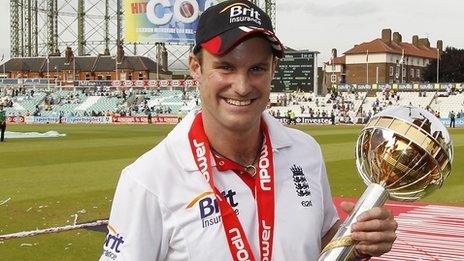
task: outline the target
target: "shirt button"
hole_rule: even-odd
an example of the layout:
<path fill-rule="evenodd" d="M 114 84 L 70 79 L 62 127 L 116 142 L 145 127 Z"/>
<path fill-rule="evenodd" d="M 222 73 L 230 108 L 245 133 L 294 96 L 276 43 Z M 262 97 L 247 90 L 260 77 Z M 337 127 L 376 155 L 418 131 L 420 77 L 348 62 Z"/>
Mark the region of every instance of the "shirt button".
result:
<path fill-rule="evenodd" d="M 225 164 L 224 161 L 219 161 L 219 165 L 222 166 Z"/>

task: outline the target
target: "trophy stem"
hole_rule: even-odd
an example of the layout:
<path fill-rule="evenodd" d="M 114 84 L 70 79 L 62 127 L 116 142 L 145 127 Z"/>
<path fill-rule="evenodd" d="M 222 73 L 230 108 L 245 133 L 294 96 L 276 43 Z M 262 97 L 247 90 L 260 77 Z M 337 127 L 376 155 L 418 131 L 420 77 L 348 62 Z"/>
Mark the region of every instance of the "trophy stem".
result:
<path fill-rule="evenodd" d="M 322 251 L 321 255 L 317 261 L 343 261 L 348 259 L 352 252 L 356 242 L 352 240 L 350 236 L 351 232 L 351 225 L 356 222 L 358 216 L 364 212 L 375 207 L 383 206 L 389 196 L 388 191 L 382 186 L 372 182 L 367 188 L 358 201 L 349 217 L 344 221 L 331 241 Z"/>

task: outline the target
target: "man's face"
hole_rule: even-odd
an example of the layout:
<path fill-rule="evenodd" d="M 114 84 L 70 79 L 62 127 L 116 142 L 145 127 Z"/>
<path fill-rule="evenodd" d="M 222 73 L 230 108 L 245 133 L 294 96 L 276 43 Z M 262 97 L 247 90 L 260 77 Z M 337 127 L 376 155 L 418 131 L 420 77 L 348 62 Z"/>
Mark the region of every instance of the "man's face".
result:
<path fill-rule="evenodd" d="M 215 56 L 205 50 L 202 51 L 202 63 L 198 62 L 198 58 L 191 54 L 189 61 L 190 70 L 193 78 L 200 82 L 200 96 L 201 96 L 204 119 L 208 124 L 233 130 L 247 130 L 253 127 L 259 126 L 260 116 L 268 104 L 271 82 L 277 62 L 274 58 L 268 41 L 262 38 L 255 37 L 242 42 L 225 56 Z"/>

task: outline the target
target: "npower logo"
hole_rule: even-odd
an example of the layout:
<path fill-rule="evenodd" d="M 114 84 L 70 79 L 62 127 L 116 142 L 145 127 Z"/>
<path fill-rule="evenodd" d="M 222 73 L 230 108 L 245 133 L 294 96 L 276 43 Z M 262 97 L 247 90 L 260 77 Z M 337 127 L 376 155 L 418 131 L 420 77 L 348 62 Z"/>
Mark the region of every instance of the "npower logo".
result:
<path fill-rule="evenodd" d="M 222 13 L 228 10 L 230 10 L 230 18 L 229 22 L 232 23 L 230 24 L 235 23 L 247 21 L 255 22 L 256 24 L 261 25 L 261 20 L 259 11 L 254 9 L 254 8 L 244 3 L 236 3 L 228 6 L 221 10 L 220 13 Z"/>
<path fill-rule="evenodd" d="M 231 238 L 232 243 L 235 247 L 237 249 L 236 254 L 236 256 L 237 260 L 242 261 L 249 261 L 250 259 L 250 254 L 245 247 L 245 244 L 242 238 L 242 236 L 239 229 L 234 227 L 235 228 L 231 228 L 228 232 Z"/>
<path fill-rule="evenodd" d="M 204 142 L 198 142 L 195 138 L 193 141 L 194 147 L 195 145 L 196 161 L 200 171 L 204 176 L 207 182 L 211 181 L 210 180 L 210 174 L 208 170 L 208 162 L 206 156 L 206 148 Z"/>
<path fill-rule="evenodd" d="M 202 222 L 202 227 L 204 228 L 221 222 L 221 218 L 217 200 L 215 197 L 213 192 L 209 191 L 200 194 L 196 197 L 187 205 L 187 209 L 193 208 L 197 208 L 200 214 L 200 218 Z M 238 215 L 240 211 L 236 208 L 239 204 L 236 200 L 236 191 L 230 190 L 224 191 L 221 193 L 226 200 L 232 208 L 234 208 L 236 214 Z"/>
<path fill-rule="evenodd" d="M 269 174 L 268 169 L 270 166 L 270 162 L 268 156 L 269 156 L 268 149 L 267 145 L 265 143 L 264 145 L 261 152 L 260 159 L 258 164 L 260 169 L 259 173 L 260 179 L 260 186 L 263 191 L 270 191 L 271 189 L 271 178 Z"/>

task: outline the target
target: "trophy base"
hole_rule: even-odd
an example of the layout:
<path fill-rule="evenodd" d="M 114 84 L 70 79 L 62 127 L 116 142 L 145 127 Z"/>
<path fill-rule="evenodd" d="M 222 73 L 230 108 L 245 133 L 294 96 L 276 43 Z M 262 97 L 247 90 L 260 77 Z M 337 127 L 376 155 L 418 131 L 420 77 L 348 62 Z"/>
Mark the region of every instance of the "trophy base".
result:
<path fill-rule="evenodd" d="M 375 207 L 383 206 L 389 197 L 389 193 L 384 187 L 378 184 L 371 183 L 367 188 L 360 198 L 351 214 L 341 225 L 331 242 L 323 249 L 318 261 L 342 261 L 347 260 L 351 255 L 356 242 L 352 240 L 350 236 L 351 232 L 351 225 L 356 222 L 358 216 L 362 213 Z"/>

